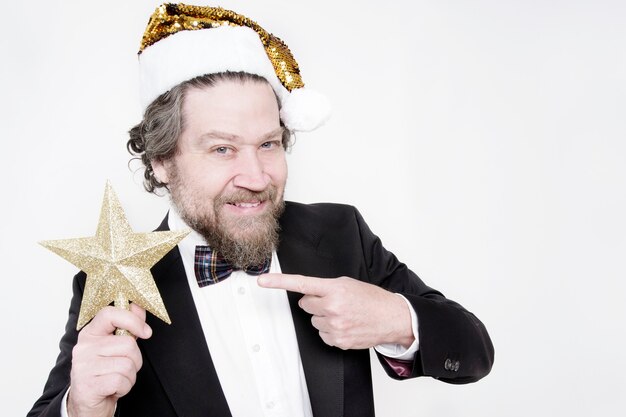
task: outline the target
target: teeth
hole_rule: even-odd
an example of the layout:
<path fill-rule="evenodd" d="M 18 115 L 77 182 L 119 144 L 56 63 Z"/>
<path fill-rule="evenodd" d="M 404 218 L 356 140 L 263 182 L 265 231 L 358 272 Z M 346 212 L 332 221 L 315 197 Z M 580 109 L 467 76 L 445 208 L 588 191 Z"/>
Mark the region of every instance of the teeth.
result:
<path fill-rule="evenodd" d="M 240 203 L 236 203 L 237 208 L 238 207 L 245 208 L 252 208 L 257 206 L 261 203 L 257 202 L 251 203 L 246 202 L 242 202 Z"/>

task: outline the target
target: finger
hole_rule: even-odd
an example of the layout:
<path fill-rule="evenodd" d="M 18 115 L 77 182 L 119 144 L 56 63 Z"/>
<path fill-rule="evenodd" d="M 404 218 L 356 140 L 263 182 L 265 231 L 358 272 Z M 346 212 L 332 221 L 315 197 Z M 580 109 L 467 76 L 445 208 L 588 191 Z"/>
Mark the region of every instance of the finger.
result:
<path fill-rule="evenodd" d="M 102 309 L 86 327 L 82 330 L 94 336 L 103 336 L 111 334 L 118 328 L 124 329 L 141 338 L 149 338 L 152 332 L 149 326 L 136 314 L 128 310 L 108 306 Z"/>
<path fill-rule="evenodd" d="M 134 351 L 138 351 L 137 343 L 134 338 L 120 338 L 116 337 L 112 334 L 108 334 L 104 336 L 96 336 L 82 331 L 79 335 L 78 342 L 73 349 L 77 351 L 74 355 L 85 353 L 94 357 L 123 356 L 128 356 Z"/>
<path fill-rule="evenodd" d="M 115 357 L 101 357 L 91 361 L 91 363 L 87 363 L 77 364 L 75 371 L 80 372 L 82 367 L 85 375 L 90 375 L 93 377 L 98 377 L 113 374 L 119 374 L 124 376 L 132 382 L 134 382 L 136 375 L 140 368 L 134 361 L 126 357 L 120 356 Z"/>
<path fill-rule="evenodd" d="M 319 335 L 323 342 L 329 346 L 333 347 L 335 346 L 333 336 L 329 333 L 320 331 L 319 334 Z"/>
<path fill-rule="evenodd" d="M 135 303 L 130 303 L 130 311 L 134 314 L 138 316 L 142 321 L 146 321 L 146 310 L 142 307 L 139 305 Z"/>
<path fill-rule="evenodd" d="M 136 375 L 140 368 L 131 360 L 125 357 L 115 357 L 111 358 L 103 358 L 106 360 L 98 361 L 100 365 L 99 369 L 94 370 L 94 372 L 99 371 L 95 376 L 104 376 L 110 374 L 117 374 L 121 375 L 125 378 L 132 384 L 134 384 L 136 379 Z"/>
<path fill-rule="evenodd" d="M 82 339 L 75 346 L 72 353 L 73 363 L 78 366 L 83 363 L 90 367 L 92 362 L 106 358 L 112 358 L 116 357 L 125 358 L 133 362 L 136 369 L 140 369 L 142 365 L 142 356 L 140 351 L 134 338 L 122 338 L 110 335 L 92 338 Z"/>
<path fill-rule="evenodd" d="M 130 311 L 138 317 L 144 322 L 146 321 L 146 310 L 142 307 L 139 305 L 135 303 L 130 303 Z M 146 339 L 150 338 L 152 334 L 152 330 L 150 326 L 146 324 L 145 329 L 147 332 L 142 335 L 141 338 Z M 134 333 L 130 332 L 136 337 L 138 336 Z"/>
<path fill-rule="evenodd" d="M 323 342 L 329 346 L 336 347 L 343 350 L 364 348 L 366 346 L 359 346 L 352 342 L 347 338 L 333 333 L 329 333 L 321 331 L 320 330 L 319 335 Z"/>
<path fill-rule="evenodd" d="M 131 379 L 127 378 L 122 375 L 120 375 L 116 384 L 117 388 L 114 394 L 118 399 L 128 394 L 134 385 L 136 381 L 136 375 Z"/>
<path fill-rule="evenodd" d="M 349 321 L 343 318 L 339 317 L 326 317 L 314 316 L 311 318 L 311 322 L 314 327 L 320 331 L 340 335 L 346 335 L 354 332 L 354 328 L 351 326 Z"/>
<path fill-rule="evenodd" d="M 94 379 L 95 383 L 96 392 L 99 396 L 104 397 L 114 396 L 119 398 L 127 394 L 132 388 L 136 380 L 136 375 L 133 375 L 132 377 L 118 373 L 111 373 L 107 374 L 101 375 Z"/>
<path fill-rule="evenodd" d="M 331 329 L 331 327 L 327 319 L 323 317 L 316 316 L 312 316 L 311 318 L 311 322 L 314 328 L 315 327 L 318 331 L 322 332 L 329 333 Z"/>
<path fill-rule="evenodd" d="M 133 362 L 127 358 L 121 357 L 114 358 L 101 358 L 88 362 L 76 364 L 73 360 L 71 374 L 71 381 L 73 392 L 83 394 L 78 397 L 86 395 L 91 396 L 95 395 L 102 398 L 107 397 L 121 393 L 125 395 L 135 383 L 138 370 Z"/>
<path fill-rule="evenodd" d="M 100 357 L 121 357 L 126 358 L 132 361 L 137 371 L 141 368 L 143 361 L 142 355 L 135 339 L 133 338 L 129 338 L 107 337 L 107 343 L 103 343 L 96 355 Z"/>
<path fill-rule="evenodd" d="M 332 285 L 332 280 L 305 276 L 301 275 L 281 274 L 264 274 L 258 277 L 258 283 L 261 287 L 285 289 L 285 290 L 310 295 L 324 296 L 329 292 Z"/>
<path fill-rule="evenodd" d="M 325 316 L 327 315 L 325 298 L 319 296 L 313 295 L 304 295 L 298 302 L 299 307 L 308 313 L 317 316 Z"/>

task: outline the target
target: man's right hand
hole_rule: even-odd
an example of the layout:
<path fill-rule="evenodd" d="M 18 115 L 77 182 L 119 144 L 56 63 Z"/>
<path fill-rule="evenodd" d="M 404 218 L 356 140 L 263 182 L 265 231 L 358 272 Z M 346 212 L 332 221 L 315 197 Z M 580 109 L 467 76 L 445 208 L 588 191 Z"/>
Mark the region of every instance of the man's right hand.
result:
<path fill-rule="evenodd" d="M 70 417 L 111 417 L 114 412 L 117 400 L 128 393 L 135 383 L 137 373 L 142 365 L 142 357 L 135 338 L 130 336 L 117 336 L 113 334 L 117 328 L 125 329 L 137 337 L 144 339 L 151 337 L 152 331 L 145 321 L 146 313 L 144 309 L 134 304 L 130 304 L 130 311 L 113 307 L 104 308 L 80 331 L 77 343 L 73 349 L 71 376 L 71 389 L 68 397 L 67 408 Z"/>

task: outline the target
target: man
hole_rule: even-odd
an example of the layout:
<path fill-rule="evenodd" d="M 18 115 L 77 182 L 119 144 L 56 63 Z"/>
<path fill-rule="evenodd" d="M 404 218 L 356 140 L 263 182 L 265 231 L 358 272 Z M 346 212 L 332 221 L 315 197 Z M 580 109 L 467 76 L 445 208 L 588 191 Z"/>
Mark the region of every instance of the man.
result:
<path fill-rule="evenodd" d="M 151 18 L 142 46 L 140 61 L 145 112 L 143 121 L 130 131 L 129 149 L 145 163 L 146 188 L 151 191 L 164 187 L 169 191 L 173 206 L 159 230 L 189 228 L 194 231 L 151 270 L 173 323 L 169 327 L 133 304 L 130 311 L 106 307 L 79 334 L 74 330 L 85 279 L 83 272 L 76 276 L 69 320 L 57 363 L 42 395 L 29 416 L 245 416 L 372 416 L 374 412 L 368 348 L 373 347 L 389 376 L 400 379 L 426 375 L 452 383 L 474 382 L 489 373 L 493 360 L 493 346 L 481 322 L 463 307 L 430 288 L 386 250 L 353 207 L 331 204 L 305 205 L 282 201 L 287 175 L 285 155 L 292 131 L 311 130 L 322 124 L 327 114 L 324 100 L 303 88 L 297 64 L 284 44 L 244 16 L 220 9 L 179 5 L 162 5 Z M 114 335 L 115 328 L 127 329 L 138 338 Z"/>

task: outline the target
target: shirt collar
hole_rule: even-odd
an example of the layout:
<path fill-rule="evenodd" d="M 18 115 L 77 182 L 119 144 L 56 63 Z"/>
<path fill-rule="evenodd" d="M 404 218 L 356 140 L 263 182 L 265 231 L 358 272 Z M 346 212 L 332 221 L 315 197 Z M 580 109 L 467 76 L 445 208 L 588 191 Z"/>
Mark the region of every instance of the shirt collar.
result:
<path fill-rule="evenodd" d="M 181 217 L 176 207 L 171 204 L 168 216 L 168 226 L 170 230 L 176 230 L 191 229 L 190 233 L 178 243 L 179 250 L 184 259 L 193 259 L 195 252 L 196 245 L 207 245 L 206 240 L 196 231 L 190 228 Z"/>

